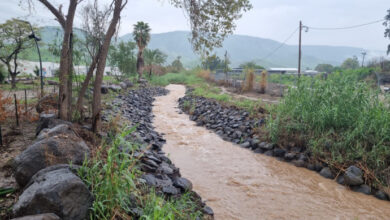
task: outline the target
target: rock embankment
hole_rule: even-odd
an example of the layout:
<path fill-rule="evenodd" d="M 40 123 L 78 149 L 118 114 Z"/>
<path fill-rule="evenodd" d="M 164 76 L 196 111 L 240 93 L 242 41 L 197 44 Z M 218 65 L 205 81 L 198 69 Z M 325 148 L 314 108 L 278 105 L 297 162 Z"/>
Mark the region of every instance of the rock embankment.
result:
<path fill-rule="evenodd" d="M 193 201 L 202 209 L 203 213 L 212 217 L 213 213 L 212 209 L 205 204 L 197 193 L 192 191 L 192 183 L 187 179 L 182 177 L 179 170 L 165 154 L 162 148 L 166 141 L 163 136 L 155 131 L 152 124 L 153 116 L 152 112 L 154 97 L 159 96 L 167 95 L 168 90 L 158 87 L 147 87 L 136 90 L 131 90 L 126 94 L 120 95 L 113 101 L 110 109 L 105 110 L 103 116 L 104 120 L 108 121 L 110 117 L 120 114 L 123 119 L 130 122 L 129 126 L 136 126 L 136 131 L 131 134 L 128 138 L 132 141 L 137 142 L 141 146 L 140 150 L 134 153 L 134 156 L 141 158 L 140 163 L 141 170 L 144 172 L 140 180 L 149 186 L 155 188 L 156 191 L 169 197 L 173 196 L 176 197 L 186 192 L 191 192 Z"/>
<path fill-rule="evenodd" d="M 304 167 L 317 172 L 322 176 L 326 178 L 333 179 L 337 178 L 337 182 L 343 185 L 349 186 L 352 190 L 374 196 L 383 200 L 389 200 L 388 196 L 384 191 L 373 188 L 365 184 L 363 172 L 361 169 L 355 166 L 350 166 L 345 172 L 331 168 L 325 163 L 312 159 L 311 154 L 308 150 L 301 146 L 294 145 L 292 146 L 279 146 L 275 144 L 261 141 L 259 128 L 265 124 L 265 119 L 258 119 L 250 117 L 248 112 L 233 106 L 224 105 L 214 100 L 191 95 L 191 91 L 187 91 L 187 95 L 179 100 L 179 106 L 181 110 L 190 115 L 190 119 L 196 122 L 197 126 L 204 126 L 213 131 L 225 140 L 238 144 L 242 147 L 250 149 L 255 153 L 260 153 L 278 158 L 278 160 L 285 161 L 299 167 Z"/>
<path fill-rule="evenodd" d="M 45 114 L 41 114 L 40 120 L 37 130 L 37 139 L 30 146 L 14 159 L 14 168 L 16 181 L 23 190 L 16 203 L 13 207 L 13 212 L 15 217 L 26 216 L 20 219 L 48 219 L 81 220 L 86 218 L 90 207 L 93 201 L 93 197 L 88 188 L 77 175 L 77 167 L 82 164 L 85 159 L 89 157 L 90 151 L 86 143 L 77 134 L 73 129 L 70 123 L 56 119 L 55 115 Z"/>

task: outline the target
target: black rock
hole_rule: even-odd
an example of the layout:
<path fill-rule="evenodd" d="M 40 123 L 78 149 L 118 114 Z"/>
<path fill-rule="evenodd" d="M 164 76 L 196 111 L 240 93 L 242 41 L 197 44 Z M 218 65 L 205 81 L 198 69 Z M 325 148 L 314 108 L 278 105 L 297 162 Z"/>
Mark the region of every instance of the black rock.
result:
<path fill-rule="evenodd" d="M 171 185 L 167 185 L 162 187 L 162 192 L 163 192 L 169 195 L 176 195 L 180 193 L 180 190 L 177 188 Z"/>
<path fill-rule="evenodd" d="M 301 160 L 295 160 L 291 161 L 292 164 L 298 167 L 305 167 L 306 164 L 305 161 Z"/>
<path fill-rule="evenodd" d="M 207 215 L 214 216 L 214 212 L 213 211 L 209 206 L 205 206 L 202 210 L 203 213 Z"/>
<path fill-rule="evenodd" d="M 352 186 L 356 186 L 360 185 L 364 183 L 362 175 L 363 175 L 362 170 L 355 166 L 351 166 L 349 167 L 348 167 L 344 174 L 345 184 L 348 185 Z"/>
<path fill-rule="evenodd" d="M 371 187 L 365 184 L 358 186 L 351 186 L 351 189 L 356 192 L 365 193 L 363 194 L 370 195 L 371 193 Z"/>
<path fill-rule="evenodd" d="M 334 176 L 331 171 L 329 167 L 325 167 L 320 171 L 320 175 L 324 177 L 329 179 L 333 179 L 334 177 Z"/>
<path fill-rule="evenodd" d="M 381 200 L 387 200 L 389 199 L 387 194 L 383 191 L 382 190 L 378 190 L 375 194 L 375 197 Z"/>
<path fill-rule="evenodd" d="M 32 177 L 29 184 L 20 196 L 18 202 L 13 207 L 14 216 L 21 216 L 38 214 L 43 213 L 54 213 L 62 219 L 67 220 L 81 220 L 86 218 L 88 211 L 92 204 L 93 198 L 87 187 L 80 178 L 73 173 L 72 169 L 63 165 L 53 167 L 49 167 L 40 171 Z"/>
<path fill-rule="evenodd" d="M 295 159 L 296 157 L 296 153 L 290 152 L 288 154 L 287 152 L 284 156 L 285 159 L 289 161 Z"/>
<path fill-rule="evenodd" d="M 286 152 L 284 149 L 279 148 L 275 148 L 273 151 L 273 155 L 276 157 L 284 157 L 284 156 Z"/>
<path fill-rule="evenodd" d="M 338 183 L 342 185 L 345 185 L 345 181 L 343 176 L 341 175 L 340 174 L 337 178 L 336 182 L 337 180 L 337 184 Z"/>
<path fill-rule="evenodd" d="M 174 183 L 173 181 L 175 187 L 181 188 L 184 192 L 191 191 L 193 186 L 191 182 L 191 181 L 187 180 L 189 179 L 178 177 L 180 178 L 175 178 Z"/>
<path fill-rule="evenodd" d="M 14 220 L 61 220 L 58 216 L 53 213 L 44 213 L 46 214 L 31 215 L 18 218 L 11 219 Z"/>
<path fill-rule="evenodd" d="M 254 153 L 258 153 L 262 154 L 264 151 L 260 148 L 259 147 L 255 149 L 254 152 Z"/>
<path fill-rule="evenodd" d="M 269 156 L 273 156 L 274 155 L 273 150 L 269 150 L 265 152 L 264 155 Z"/>
<path fill-rule="evenodd" d="M 67 164 L 71 163 L 77 165 L 83 165 L 84 159 L 89 157 L 90 152 L 88 147 L 82 139 L 75 135 L 65 134 L 61 134 L 41 140 L 28 147 L 28 148 L 16 157 L 14 161 L 15 177 L 16 180 L 20 186 L 25 186 L 33 175 L 37 173 L 40 170 L 52 165 L 61 164 Z"/>
<path fill-rule="evenodd" d="M 249 148 L 250 146 L 250 142 L 245 142 L 240 145 L 240 146 L 244 148 Z"/>

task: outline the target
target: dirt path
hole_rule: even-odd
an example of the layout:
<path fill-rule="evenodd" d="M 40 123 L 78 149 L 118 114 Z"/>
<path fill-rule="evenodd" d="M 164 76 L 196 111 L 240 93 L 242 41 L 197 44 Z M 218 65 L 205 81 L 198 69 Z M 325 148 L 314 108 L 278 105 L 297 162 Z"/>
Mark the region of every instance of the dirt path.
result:
<path fill-rule="evenodd" d="M 266 156 L 254 153 L 228 142 L 224 141 L 218 136 L 202 127 L 197 127 L 194 122 L 190 121 L 187 115 L 178 113 L 178 98 L 184 96 L 185 87 L 180 85 L 168 85 L 169 95 L 157 98 L 153 111 L 155 115 L 154 124 L 158 132 L 164 133 L 168 143 L 164 146 L 164 151 L 168 153 L 175 164 L 180 168 L 182 175 L 193 182 L 195 191 L 199 193 L 214 210 L 216 219 L 243 219 L 247 220 L 268 219 L 383 219 L 389 219 L 390 213 L 390 202 L 380 201 L 373 197 L 351 191 L 331 180 L 325 179 L 316 173 L 303 168 L 299 168 Z"/>

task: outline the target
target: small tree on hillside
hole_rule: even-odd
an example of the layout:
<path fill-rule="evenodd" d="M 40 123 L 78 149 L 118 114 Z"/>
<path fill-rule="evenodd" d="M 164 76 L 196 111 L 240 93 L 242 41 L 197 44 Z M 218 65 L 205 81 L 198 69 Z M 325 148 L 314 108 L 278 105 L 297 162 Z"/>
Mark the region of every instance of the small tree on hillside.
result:
<path fill-rule="evenodd" d="M 172 72 L 177 73 L 182 72 L 180 71 L 184 70 L 183 64 L 182 64 L 181 60 L 181 56 L 179 56 L 172 62 L 171 66 L 172 70 Z"/>
<path fill-rule="evenodd" d="M 342 69 L 358 69 L 360 66 L 358 59 L 355 55 L 353 58 L 349 58 L 344 61 L 341 66 Z"/>
<path fill-rule="evenodd" d="M 318 64 L 315 69 L 316 71 L 321 72 L 329 73 L 333 72 L 334 68 L 331 64 Z"/>
<path fill-rule="evenodd" d="M 0 25 L 0 58 L 1 62 L 3 62 L 7 69 L 10 76 L 11 76 L 11 80 L 12 88 L 16 88 L 16 76 L 20 73 L 18 70 L 18 55 L 24 50 L 32 46 L 32 42 L 28 37 L 31 32 L 29 24 L 23 21 L 15 19 L 11 19 L 13 20 L 8 20 L 4 23 Z"/>
<path fill-rule="evenodd" d="M 142 75 L 144 68 L 144 63 L 143 52 L 150 40 L 150 32 L 151 30 L 148 24 L 143 22 L 136 22 L 138 23 L 134 25 L 134 29 L 133 33 L 134 39 L 137 44 L 139 51 L 137 57 L 137 71 L 139 75 L 139 81 L 142 77 Z"/>
<path fill-rule="evenodd" d="M 263 66 L 259 65 L 252 61 L 248 62 L 247 62 L 240 64 L 240 66 L 238 67 L 245 69 L 266 69 Z"/>
<path fill-rule="evenodd" d="M 203 68 L 208 70 L 213 71 L 217 69 L 223 69 L 225 66 L 224 61 L 223 61 L 215 54 L 211 55 L 213 56 L 209 56 L 202 62 L 202 66 Z"/>

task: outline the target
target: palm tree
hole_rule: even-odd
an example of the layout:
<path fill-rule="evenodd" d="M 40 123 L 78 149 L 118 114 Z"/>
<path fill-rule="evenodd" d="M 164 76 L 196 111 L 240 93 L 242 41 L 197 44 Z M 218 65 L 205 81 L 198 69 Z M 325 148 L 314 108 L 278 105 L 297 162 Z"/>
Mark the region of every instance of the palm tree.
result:
<path fill-rule="evenodd" d="M 134 25 L 134 28 L 133 35 L 139 49 L 139 51 L 137 57 L 137 71 L 139 75 L 139 81 L 142 77 L 143 69 L 144 69 L 144 65 L 143 52 L 150 40 L 150 32 L 151 30 L 148 24 L 144 22 L 136 22 L 138 23 Z"/>

